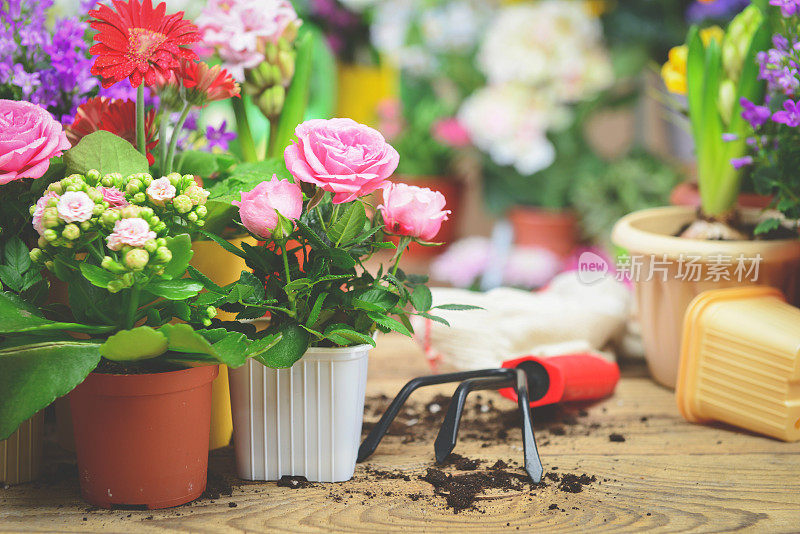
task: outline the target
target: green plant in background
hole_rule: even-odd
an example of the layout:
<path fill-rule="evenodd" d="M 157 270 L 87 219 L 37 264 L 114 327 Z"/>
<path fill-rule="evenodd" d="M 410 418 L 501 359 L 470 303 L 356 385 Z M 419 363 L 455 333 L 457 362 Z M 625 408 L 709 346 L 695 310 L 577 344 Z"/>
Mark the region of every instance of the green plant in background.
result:
<path fill-rule="evenodd" d="M 687 40 L 686 79 L 688 112 L 696 149 L 701 207 L 705 216 L 723 218 L 734 208 L 741 184 L 741 172 L 729 164 L 731 160 L 743 156 L 746 151 L 745 141 L 748 129 L 747 123 L 742 117 L 740 100 L 758 101 L 763 93 L 763 83 L 758 80 L 758 67 L 755 61 L 757 52 L 765 49 L 769 40 L 769 29 L 761 9 L 755 5 L 751 5 L 732 20 L 721 43 L 712 37 L 705 45 L 697 27 L 691 28 Z"/>

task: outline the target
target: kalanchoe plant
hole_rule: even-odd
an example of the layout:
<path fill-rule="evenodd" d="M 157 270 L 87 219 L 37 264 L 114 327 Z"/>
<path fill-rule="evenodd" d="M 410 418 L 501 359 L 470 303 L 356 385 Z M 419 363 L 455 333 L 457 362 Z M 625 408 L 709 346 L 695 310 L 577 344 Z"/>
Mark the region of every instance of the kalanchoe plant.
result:
<path fill-rule="evenodd" d="M 767 82 L 767 93 L 762 102 L 756 103 L 742 99 L 742 117 L 751 127 L 745 138 L 750 153 L 731 162 L 736 167 L 750 171 L 757 193 L 773 196 L 772 206 L 796 225 L 800 215 L 800 177 L 796 171 L 800 162 L 800 107 L 800 54 L 797 49 L 800 44 L 800 2 L 785 0 L 771 0 L 769 4 L 780 7 L 781 14 L 779 30 L 772 38 L 772 48 L 759 53 L 756 59 L 759 70 L 759 78 Z M 760 234 L 777 229 L 782 222 L 776 217 L 772 217 L 761 222 L 754 232 Z"/>
<path fill-rule="evenodd" d="M 90 170 L 83 174 L 73 174 L 51 184 L 31 209 L 33 227 L 39 235 L 38 246 L 30 251 L 30 261 L 46 267 L 53 275 L 68 285 L 69 309 L 52 309 L 46 314 L 10 293 L 0 293 L 0 387 L 5 394 L 0 412 L 0 439 L 8 436 L 19 423 L 80 383 L 103 359 L 151 369 L 162 369 L 165 362 L 176 364 L 227 364 L 237 368 L 249 357 L 263 357 L 280 338 L 269 334 L 248 340 L 243 334 L 219 329 L 206 329 L 217 310 L 196 299 L 203 285 L 186 276 L 187 268 L 196 277 L 203 277 L 188 265 L 192 255 L 189 233 L 203 226 L 207 192 L 195 183 L 193 176 L 173 174 L 156 179 L 144 172 L 127 175 Z M 67 334 L 77 332 L 88 334 L 90 339 L 78 341 Z M 118 138 L 117 146 L 131 147 Z"/>
<path fill-rule="evenodd" d="M 425 285 L 426 277 L 405 274 L 397 265 L 404 250 L 412 240 L 430 244 L 449 212 L 444 209 L 444 198 L 440 193 L 404 184 L 389 185 L 387 181 L 399 162 L 397 152 L 374 130 L 348 119 L 310 120 L 296 128 L 298 141 L 286 149 L 285 161 L 296 183 L 274 177 L 241 196 L 236 203 L 243 226 L 264 244 L 255 247 L 243 243 L 242 250 L 217 237 L 217 243 L 244 259 L 253 272 L 243 272 L 239 281 L 223 288 L 207 283 L 200 302 L 238 313 L 238 319 L 254 319 L 270 313 L 269 333 L 283 336 L 272 352 L 274 366 L 289 367 L 311 346 L 374 345 L 374 331 L 412 333 L 409 316 L 415 314 L 444 323 L 432 310 L 431 293 Z M 384 239 L 385 232 L 402 236 L 391 264 L 372 274 L 364 264 L 377 250 L 396 247 Z M 364 197 L 379 187 L 388 187 L 383 204 L 374 213 Z"/>

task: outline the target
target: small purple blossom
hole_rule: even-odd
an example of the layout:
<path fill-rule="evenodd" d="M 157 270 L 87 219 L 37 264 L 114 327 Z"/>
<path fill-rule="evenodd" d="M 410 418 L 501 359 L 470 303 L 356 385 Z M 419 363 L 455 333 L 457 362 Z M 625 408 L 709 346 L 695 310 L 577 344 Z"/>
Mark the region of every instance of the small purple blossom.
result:
<path fill-rule="evenodd" d="M 737 170 L 747 166 L 751 165 L 754 161 L 752 156 L 743 156 L 745 157 L 733 158 L 730 161 L 731 165 Z"/>
<path fill-rule="evenodd" d="M 228 150 L 229 142 L 236 138 L 236 134 L 233 132 L 226 132 L 227 122 L 225 119 L 220 126 L 216 129 L 211 126 L 206 127 L 206 138 L 208 142 L 207 148 L 208 152 L 212 150 L 216 147 L 223 151 Z"/>
<path fill-rule="evenodd" d="M 749 123 L 754 130 L 756 130 L 762 126 L 771 116 L 771 112 L 769 108 L 765 106 L 760 106 L 756 105 L 743 96 L 740 100 L 740 104 L 742 108 L 741 116 Z"/>
<path fill-rule="evenodd" d="M 800 0 L 770 0 L 769 3 L 770 5 L 779 7 L 783 16 L 788 17 L 792 16 L 800 12 Z"/>
<path fill-rule="evenodd" d="M 723 133 L 721 137 L 724 142 L 732 142 L 738 140 L 739 138 L 737 134 L 729 133 Z"/>
<path fill-rule="evenodd" d="M 705 2 L 695 1 L 686 9 L 686 17 L 689 22 L 693 23 L 702 22 L 709 19 L 726 19 L 734 15 L 746 7 L 750 2 L 750 0 L 716 0 L 712 2 Z"/>
<path fill-rule="evenodd" d="M 784 124 L 792 128 L 800 126 L 800 108 L 797 103 L 789 99 L 788 99 L 783 103 L 784 110 L 778 111 L 773 114 L 772 117 L 773 122 Z"/>

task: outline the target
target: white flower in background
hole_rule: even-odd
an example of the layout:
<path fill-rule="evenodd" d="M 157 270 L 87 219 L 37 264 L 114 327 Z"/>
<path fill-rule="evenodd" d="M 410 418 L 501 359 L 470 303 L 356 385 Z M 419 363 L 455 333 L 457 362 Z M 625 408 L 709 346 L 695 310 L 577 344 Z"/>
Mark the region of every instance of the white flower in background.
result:
<path fill-rule="evenodd" d="M 416 11 L 420 9 L 419 0 L 387 0 L 377 3 L 373 15 L 372 23 L 370 28 L 371 40 L 376 49 L 394 65 L 416 76 L 423 76 L 435 72 L 437 63 L 433 54 L 420 43 L 412 44 L 409 38 L 410 31 L 415 21 Z"/>
<path fill-rule="evenodd" d="M 518 83 L 490 85 L 480 89 L 465 100 L 458 114 L 459 121 L 467 129 L 474 144 L 489 155 L 497 165 L 513 165 L 522 175 L 531 175 L 550 166 L 555 158 L 555 149 L 547 137 L 548 132 L 561 130 L 569 124 L 570 112 L 543 91 L 537 91 Z"/>
<path fill-rule="evenodd" d="M 488 28 L 477 58 L 478 65 L 491 83 L 521 82 L 533 86 L 549 85 L 553 91 L 566 101 L 575 101 L 587 98 L 610 85 L 614 79 L 610 62 L 603 48 L 601 26 L 599 20 L 588 12 L 583 2 L 571 0 L 544 0 L 539 2 L 510 5 L 502 8 Z"/>
<path fill-rule="evenodd" d="M 419 22 L 424 43 L 429 48 L 437 52 L 468 52 L 475 47 L 493 11 L 493 0 L 457 0 L 446 2 L 421 11 L 419 15 Z"/>

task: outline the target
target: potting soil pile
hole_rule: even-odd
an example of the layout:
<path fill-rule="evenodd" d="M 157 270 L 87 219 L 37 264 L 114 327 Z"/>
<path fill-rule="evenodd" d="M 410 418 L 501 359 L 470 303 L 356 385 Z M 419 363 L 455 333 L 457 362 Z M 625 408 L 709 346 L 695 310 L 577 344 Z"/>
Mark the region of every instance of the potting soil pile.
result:
<path fill-rule="evenodd" d="M 504 361 L 518 356 L 533 355 L 543 357 L 586 351 L 597 352 L 614 359 L 614 352 L 606 350 L 610 342 L 624 333 L 631 302 L 630 290 L 622 284 L 608 277 L 591 284 L 581 282 L 574 271 L 564 273 L 554 278 L 546 289 L 534 293 L 510 288 L 499 288 L 483 293 L 451 288 L 432 288 L 434 306 L 446 304 L 470 304 L 484 309 L 467 311 L 433 310 L 449 322 L 450 326 L 414 316 L 415 331 L 432 364 L 441 364 L 462 370 L 498 367 Z"/>

